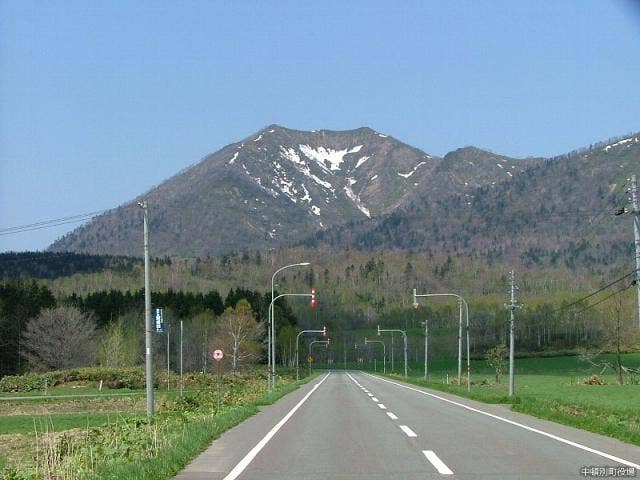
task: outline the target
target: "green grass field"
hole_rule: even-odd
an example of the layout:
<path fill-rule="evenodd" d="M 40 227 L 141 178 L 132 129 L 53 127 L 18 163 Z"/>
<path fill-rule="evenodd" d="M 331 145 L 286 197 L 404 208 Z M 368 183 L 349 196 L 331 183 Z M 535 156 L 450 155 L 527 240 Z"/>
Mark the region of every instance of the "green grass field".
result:
<path fill-rule="evenodd" d="M 85 429 L 117 422 L 128 419 L 143 417 L 145 414 L 141 412 L 139 413 L 123 413 L 67 414 L 39 415 L 10 415 L 0 417 L 0 435 L 21 433 L 44 432 L 61 432 L 67 430 L 78 428 Z"/>

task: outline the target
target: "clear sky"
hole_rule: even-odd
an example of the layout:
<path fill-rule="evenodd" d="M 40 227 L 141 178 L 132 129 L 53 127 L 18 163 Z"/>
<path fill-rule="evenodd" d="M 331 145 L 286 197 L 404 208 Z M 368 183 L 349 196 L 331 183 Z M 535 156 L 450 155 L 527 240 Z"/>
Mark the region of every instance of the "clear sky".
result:
<path fill-rule="evenodd" d="M 517 157 L 559 154 L 613 136 L 640 130 L 640 6 L 631 0 L 477 1 L 206 1 L 201 2 L 123 1 L 0 1 L 0 229 L 114 207 L 129 200 L 206 155 L 273 122 L 294 129 L 349 129 L 368 125 L 437 156 L 469 144 Z M 0 251 L 42 249 L 74 226 L 0 236 Z"/>

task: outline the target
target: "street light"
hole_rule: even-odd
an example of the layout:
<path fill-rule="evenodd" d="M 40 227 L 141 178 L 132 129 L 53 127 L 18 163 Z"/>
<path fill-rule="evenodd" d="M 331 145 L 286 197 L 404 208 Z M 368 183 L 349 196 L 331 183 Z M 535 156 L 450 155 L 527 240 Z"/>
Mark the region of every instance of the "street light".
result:
<path fill-rule="evenodd" d="M 468 391 L 470 391 L 470 384 L 471 382 L 470 377 L 471 373 L 470 358 L 469 327 L 469 320 L 468 305 L 464 298 L 458 294 L 452 293 L 419 294 L 416 293 L 416 289 L 413 289 L 413 305 L 416 309 L 419 305 L 417 301 L 417 297 L 454 297 L 458 299 L 460 307 L 458 341 L 458 384 L 461 384 L 462 356 L 462 306 L 464 305 L 466 317 L 467 367 L 467 372 L 468 376 L 467 383 Z"/>
<path fill-rule="evenodd" d="M 314 341 L 310 342 L 308 350 L 308 356 L 311 356 L 312 346 L 317 343 L 320 344 L 324 344 L 327 348 L 331 340 L 312 340 Z"/>
<path fill-rule="evenodd" d="M 365 344 L 376 343 L 382 344 L 383 348 L 383 373 L 387 374 L 386 373 L 386 346 L 384 342 L 380 340 L 368 340 L 365 336 L 364 342 Z"/>
<path fill-rule="evenodd" d="M 313 297 L 313 294 L 289 293 L 285 294 L 281 294 L 274 298 L 270 304 L 269 309 L 270 312 L 273 311 L 273 306 L 275 301 L 282 297 L 288 296 L 299 297 Z M 275 384 L 275 348 L 273 348 L 271 358 L 271 371 L 272 379 L 269 388 L 272 388 Z M 273 335 L 272 334 L 271 343 L 272 348 L 275 344 L 275 335 Z M 275 334 L 274 326 L 272 322 L 272 330 L 274 334 Z M 273 317 L 271 317 L 271 321 L 273 322 Z"/>
<path fill-rule="evenodd" d="M 291 264 L 280 268 L 273 273 L 271 281 L 271 303 L 268 312 L 268 367 L 269 371 L 268 382 L 268 387 L 270 388 L 274 385 L 275 377 L 275 324 L 273 307 L 274 299 L 274 284 L 276 275 L 280 272 L 286 269 L 299 266 L 309 266 L 310 262 L 298 262 L 300 263 Z"/>
<path fill-rule="evenodd" d="M 300 335 L 304 334 L 305 333 L 320 333 L 324 335 L 322 336 L 326 336 L 326 326 L 321 330 L 304 330 L 298 333 L 296 339 L 296 379 L 298 382 L 299 378 L 299 356 L 298 351 L 299 339 Z"/>
<path fill-rule="evenodd" d="M 378 325 L 378 336 L 380 336 L 382 331 L 383 332 L 399 332 L 403 335 L 404 345 L 404 373 L 405 379 L 408 375 L 407 366 L 407 338 L 406 331 L 398 329 L 381 329 Z"/>

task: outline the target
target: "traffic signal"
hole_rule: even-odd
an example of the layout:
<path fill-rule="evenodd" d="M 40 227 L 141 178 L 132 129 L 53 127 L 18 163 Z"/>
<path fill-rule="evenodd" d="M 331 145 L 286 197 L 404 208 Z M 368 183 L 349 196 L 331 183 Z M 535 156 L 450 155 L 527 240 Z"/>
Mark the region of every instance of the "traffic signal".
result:
<path fill-rule="evenodd" d="M 312 308 L 316 308 L 317 306 L 316 292 L 315 288 L 312 288 L 311 290 L 311 294 L 310 307 Z"/>
<path fill-rule="evenodd" d="M 327 336 L 327 330 L 326 326 L 323 326 L 323 329 L 322 336 L 325 337 Z"/>
<path fill-rule="evenodd" d="M 417 299 L 417 291 L 414 287 L 413 292 L 413 306 L 416 310 L 417 309 L 419 305 Z"/>

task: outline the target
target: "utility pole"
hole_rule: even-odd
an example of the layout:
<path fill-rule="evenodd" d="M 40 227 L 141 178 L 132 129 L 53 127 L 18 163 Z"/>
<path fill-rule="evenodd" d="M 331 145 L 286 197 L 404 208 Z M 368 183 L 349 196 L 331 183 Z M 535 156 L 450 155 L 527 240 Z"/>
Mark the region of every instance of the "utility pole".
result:
<path fill-rule="evenodd" d="M 459 307 L 459 317 L 458 340 L 458 385 L 462 386 L 462 325 L 463 305 L 461 299 L 458 299 Z M 469 378 L 467 381 L 470 382 Z"/>
<path fill-rule="evenodd" d="M 635 261 L 636 269 L 635 274 L 638 308 L 638 316 L 639 328 L 640 326 L 640 211 L 638 199 L 637 179 L 634 173 L 631 178 L 632 207 L 633 207 L 634 232 L 635 244 Z"/>
<path fill-rule="evenodd" d="M 509 361 L 509 397 L 513 396 L 515 388 L 514 381 L 514 361 L 515 339 L 515 325 L 514 310 L 522 307 L 516 303 L 515 294 L 517 287 L 515 284 L 515 277 L 513 269 L 510 273 L 510 304 L 505 304 L 505 308 L 510 309 L 510 338 Z"/>
<path fill-rule="evenodd" d="M 344 337 L 343 342 L 343 358 L 344 370 L 346 371 L 347 368 L 346 363 L 346 337 Z"/>
<path fill-rule="evenodd" d="M 137 204 L 143 209 L 144 215 L 143 219 L 144 235 L 144 266 L 145 278 L 144 282 L 145 298 L 145 365 L 146 383 L 147 405 L 147 416 L 153 416 L 154 412 L 153 372 L 152 363 L 152 341 L 151 308 L 150 274 L 148 220 L 148 205 L 146 200 Z"/>
<path fill-rule="evenodd" d="M 428 318 L 426 318 L 424 324 L 425 322 L 425 344 L 424 363 L 424 380 L 427 381 L 428 377 Z"/>
<path fill-rule="evenodd" d="M 183 390 L 184 386 L 183 385 L 183 320 L 180 320 L 180 395 L 182 398 L 183 394 Z"/>
<path fill-rule="evenodd" d="M 395 334 L 391 333 L 391 370 L 393 374 L 395 372 L 394 367 L 394 335 Z"/>

